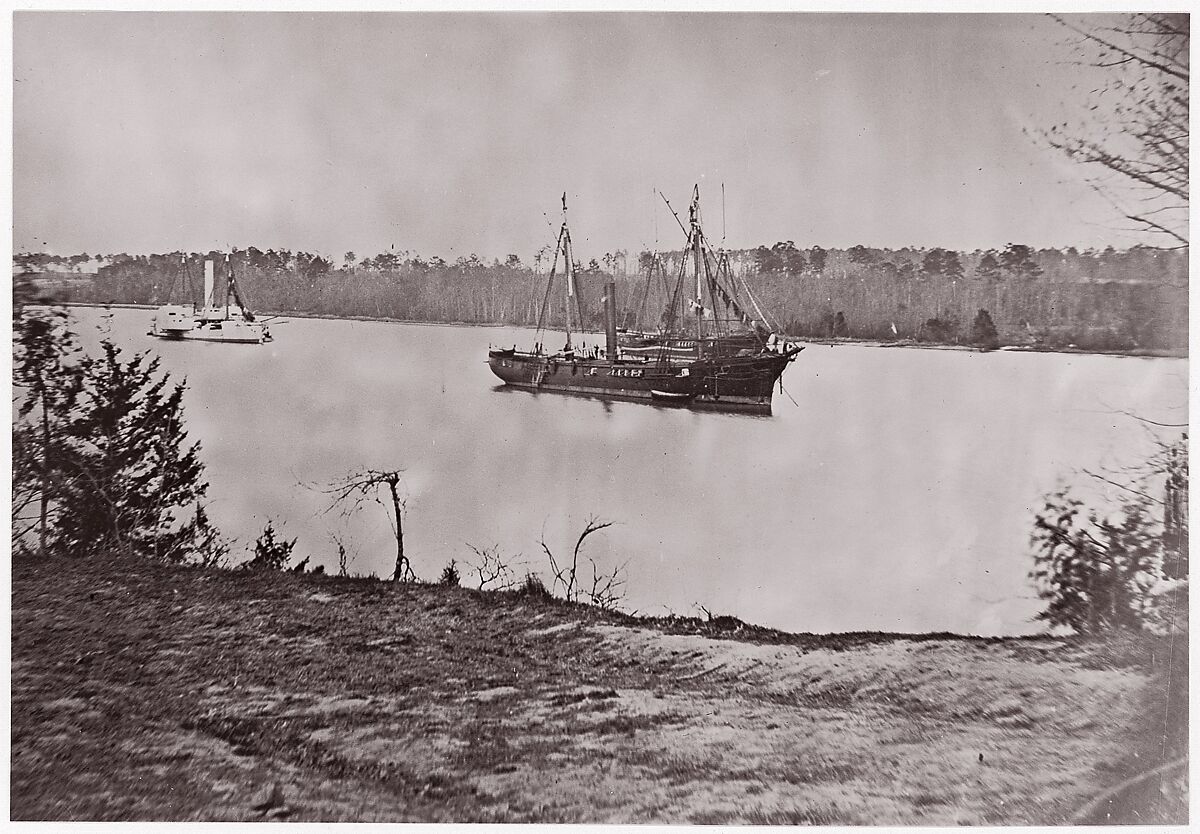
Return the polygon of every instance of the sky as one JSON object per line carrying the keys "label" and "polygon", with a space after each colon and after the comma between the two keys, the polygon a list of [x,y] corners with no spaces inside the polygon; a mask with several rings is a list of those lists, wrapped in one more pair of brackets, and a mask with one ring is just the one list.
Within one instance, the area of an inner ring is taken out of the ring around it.
{"label": "sky", "polygon": [[1042,246],[1121,247],[1142,242],[1085,183],[1085,172],[1032,137],[1083,103],[1062,28],[1040,15],[763,13],[416,13],[16,12],[13,21],[13,246],[16,251],[140,253],[256,246],[362,257],[393,248],[428,256],[522,257],[553,241],[566,191],[577,258],[681,246],[682,235],[656,190],[684,216],[692,185],[699,184],[707,235],[733,249],[790,240],[801,246],[1000,248],[1010,242]]}

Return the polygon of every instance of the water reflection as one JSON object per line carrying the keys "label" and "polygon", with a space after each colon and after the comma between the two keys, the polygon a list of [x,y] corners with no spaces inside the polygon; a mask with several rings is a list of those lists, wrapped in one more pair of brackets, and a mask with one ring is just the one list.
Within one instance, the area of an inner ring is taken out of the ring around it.
{"label": "water reflection", "polygon": [[653,400],[604,396],[583,392],[541,391],[501,384],[492,386],[493,394],[513,395],[537,398],[562,396],[591,401],[599,405],[605,413],[611,415],[613,411],[613,404],[617,402],[632,403],[642,407],[673,411],[686,410],[751,419],[770,419],[773,415],[772,411],[735,406],[731,407],[723,407],[718,403],[676,403]]}

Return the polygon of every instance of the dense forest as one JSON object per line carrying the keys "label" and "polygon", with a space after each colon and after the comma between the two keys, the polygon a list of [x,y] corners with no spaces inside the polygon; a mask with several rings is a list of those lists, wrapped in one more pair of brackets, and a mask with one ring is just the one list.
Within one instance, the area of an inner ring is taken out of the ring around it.
{"label": "dense forest", "polygon": [[[943,249],[801,248],[787,241],[728,253],[732,271],[772,324],[794,337],[908,340],[951,344],[971,341],[972,324],[986,309],[1002,343],[1103,351],[1151,350],[1185,354],[1188,329],[1187,251],[1137,247],[1127,250],[1034,249],[1013,243],[1000,250],[963,253]],[[536,324],[551,266],[545,249],[528,266],[516,255],[487,263],[472,254],[452,262],[393,250],[363,259],[348,251],[339,264],[317,254],[251,248],[232,252],[232,263],[242,289],[254,309],[266,312],[393,318],[418,321],[529,325]],[[225,252],[175,254],[98,256],[96,273],[71,275],[93,256],[17,255],[16,267],[32,271],[49,270],[69,280],[59,282],[58,294],[76,302],[154,304],[198,300],[204,259],[216,260],[219,277]],[[681,265],[680,251],[631,255],[620,250],[577,266],[584,309],[593,311],[593,325],[601,325],[600,300],[604,281],[616,280],[624,325],[654,328]],[[548,305],[550,327],[561,323],[563,304],[553,301]]]}

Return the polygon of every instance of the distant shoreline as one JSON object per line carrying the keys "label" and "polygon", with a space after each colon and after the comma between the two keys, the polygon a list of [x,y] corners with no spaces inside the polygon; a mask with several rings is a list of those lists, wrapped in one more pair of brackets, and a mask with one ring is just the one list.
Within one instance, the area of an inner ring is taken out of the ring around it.
{"label": "distant shoreline", "polygon": [[[1117,350],[1092,350],[1030,345],[1002,345],[994,351],[987,351],[970,345],[917,342],[913,340],[882,341],[877,339],[855,338],[807,338],[791,337],[794,341],[811,345],[835,346],[844,344],[873,347],[990,352],[1051,353],[1069,355],[1089,355],[1140,358],[1152,358],[1189,359],[1188,353],[1153,349]],[[388,317],[341,315],[288,311],[258,313],[265,318],[293,318],[396,323],[410,325],[495,328],[512,327],[530,327],[527,325],[457,321],[438,321],[416,320]],[[153,310],[161,305],[85,302],[70,301],[63,306],[72,307],[107,308]]]}

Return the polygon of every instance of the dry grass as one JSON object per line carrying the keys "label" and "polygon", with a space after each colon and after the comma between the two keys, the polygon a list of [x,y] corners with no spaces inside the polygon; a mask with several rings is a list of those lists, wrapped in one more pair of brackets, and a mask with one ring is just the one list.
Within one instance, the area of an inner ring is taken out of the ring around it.
{"label": "dry grass", "polygon": [[[1171,655],[1161,642],[1087,643],[1043,639],[983,640],[949,637],[784,635],[731,622],[644,621],[517,594],[290,574],[246,575],[135,563],[16,560],[13,569],[12,815],[14,819],[470,821],[821,824],[1048,824],[1065,822],[1094,795],[1165,756],[1161,666]],[[1140,821],[1178,820],[1179,806],[1139,807]]]}

